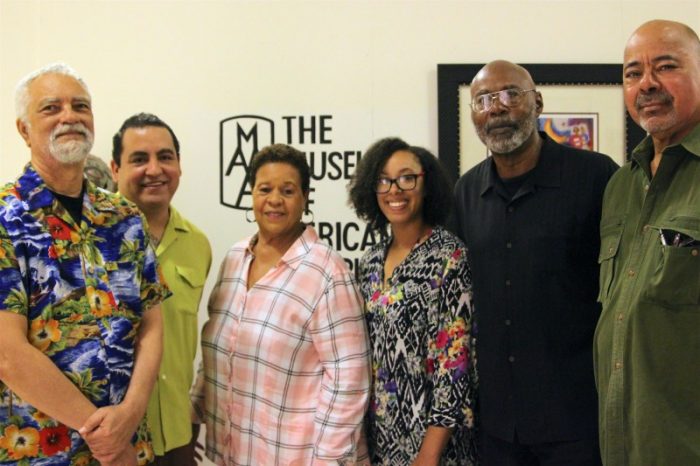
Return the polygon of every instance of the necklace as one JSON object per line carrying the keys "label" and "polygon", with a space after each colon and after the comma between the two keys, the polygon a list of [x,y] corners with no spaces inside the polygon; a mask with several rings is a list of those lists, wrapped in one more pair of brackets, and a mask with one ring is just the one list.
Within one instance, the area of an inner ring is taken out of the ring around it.
{"label": "necklace", "polygon": [[417,239],[415,244],[412,249],[415,249],[420,244],[427,239],[431,235],[433,230],[432,227],[428,227],[427,231],[422,231],[419,235]]}
{"label": "necklace", "polygon": [[157,237],[154,235],[149,233],[150,242],[153,244],[154,249],[158,247],[161,240],[161,238]]}

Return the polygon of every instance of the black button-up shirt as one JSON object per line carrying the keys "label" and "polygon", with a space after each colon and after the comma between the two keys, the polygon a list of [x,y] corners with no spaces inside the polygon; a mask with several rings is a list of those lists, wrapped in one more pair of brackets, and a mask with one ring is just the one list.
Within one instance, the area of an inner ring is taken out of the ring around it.
{"label": "black button-up shirt", "polygon": [[561,146],[542,133],[544,141],[538,162],[511,199],[498,175],[492,158],[482,162],[464,175],[456,185],[457,228],[469,251],[473,274],[481,424],[486,433],[512,442],[516,432],[519,441],[526,444],[589,438],[597,436],[597,403],[592,364],[592,337],[601,308],[597,302],[598,278],[599,225],[604,187],[617,166],[608,156]]}

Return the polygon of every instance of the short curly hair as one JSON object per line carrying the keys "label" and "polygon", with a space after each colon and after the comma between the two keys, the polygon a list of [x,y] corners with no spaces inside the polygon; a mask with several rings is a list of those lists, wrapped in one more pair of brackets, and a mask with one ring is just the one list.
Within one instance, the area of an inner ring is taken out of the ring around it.
{"label": "short curly hair", "polygon": [[291,146],[283,144],[273,144],[263,148],[254,155],[251,161],[248,171],[248,177],[251,188],[254,188],[257,172],[262,166],[268,163],[284,163],[289,165],[296,169],[299,174],[302,190],[305,194],[309,192],[310,186],[310,168],[308,162],[304,153]]}
{"label": "short curly hair", "polygon": [[443,225],[448,221],[452,205],[452,184],[440,162],[431,152],[421,147],[411,146],[401,139],[394,137],[389,137],[380,140],[371,145],[363,155],[348,186],[349,194],[349,203],[354,209],[358,217],[369,224],[370,228],[381,233],[386,232],[388,221],[382,212],[377,201],[375,189],[377,181],[388,159],[397,151],[408,151],[417,157],[425,174],[423,178],[425,195],[422,211],[422,217],[425,223],[432,226]]}

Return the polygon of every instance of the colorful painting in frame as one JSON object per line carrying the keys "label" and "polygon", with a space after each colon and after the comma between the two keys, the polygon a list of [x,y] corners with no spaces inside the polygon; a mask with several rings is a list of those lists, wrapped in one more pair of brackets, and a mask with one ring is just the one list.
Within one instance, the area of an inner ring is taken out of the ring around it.
{"label": "colorful painting in frame", "polygon": [[539,116],[538,122],[539,130],[548,134],[552,139],[561,144],[581,149],[596,151],[598,150],[598,113],[544,113]]}

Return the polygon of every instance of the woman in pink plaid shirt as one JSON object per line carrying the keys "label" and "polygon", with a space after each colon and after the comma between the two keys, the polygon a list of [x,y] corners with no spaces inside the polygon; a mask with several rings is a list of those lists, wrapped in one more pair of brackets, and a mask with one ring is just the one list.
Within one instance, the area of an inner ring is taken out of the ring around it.
{"label": "woman in pink plaid shirt", "polygon": [[369,353],[361,300],[353,277],[341,257],[328,245],[320,241],[313,227],[302,222],[302,214],[308,202],[310,170],[304,154],[289,146],[277,144],[262,149],[252,160],[249,172],[257,234],[233,246],[226,255],[208,305],[209,319],[202,331],[203,363],[192,391],[193,423],[206,423],[206,456],[218,465],[293,466],[355,464],[363,416],[367,406],[370,378]]}

